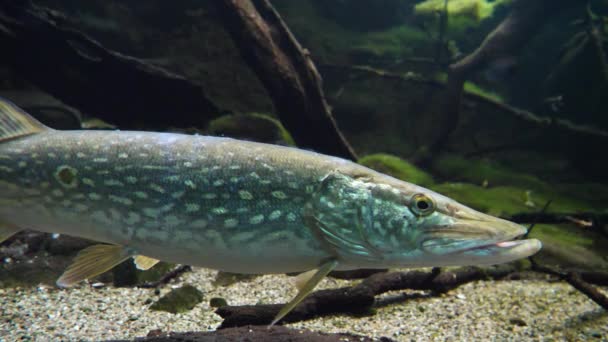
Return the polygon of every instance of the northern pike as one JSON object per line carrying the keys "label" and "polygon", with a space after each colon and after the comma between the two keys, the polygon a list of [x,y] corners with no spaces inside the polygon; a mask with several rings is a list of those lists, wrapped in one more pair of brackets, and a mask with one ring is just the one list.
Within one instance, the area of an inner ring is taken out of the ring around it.
{"label": "northern pike", "polygon": [[22,229],[65,234],[103,242],[82,250],[56,283],[60,286],[69,286],[99,274],[130,258],[142,269],[150,268],[159,260],[232,272],[255,274],[305,272],[305,281],[296,297],[281,310],[273,324],[295,307],[330,271],[373,268],[497,264],[532,255],[542,247],[537,239],[515,240],[527,231],[523,226],[476,211],[428,189],[390,177],[350,161],[295,148],[217,137],[134,131],[55,130],[45,126],[8,101],[0,99],[0,242]]}

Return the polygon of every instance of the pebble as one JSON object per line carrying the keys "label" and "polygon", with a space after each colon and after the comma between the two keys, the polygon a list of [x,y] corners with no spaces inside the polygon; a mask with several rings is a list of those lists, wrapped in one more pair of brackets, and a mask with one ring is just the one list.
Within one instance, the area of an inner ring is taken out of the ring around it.
{"label": "pebble", "polygon": [[[608,314],[585,296],[575,291],[567,283],[521,280],[517,281],[483,281],[466,284],[453,291],[437,297],[419,298],[420,291],[403,291],[411,298],[375,308],[376,315],[354,317],[342,315],[324,317],[286,325],[294,328],[328,332],[347,332],[378,338],[387,337],[398,341],[523,340],[608,340]],[[148,299],[154,296],[154,289],[105,287],[98,290],[84,283],[66,290],[53,287],[11,288],[0,289],[0,341],[103,340],[143,337],[150,333],[167,332],[204,331],[217,328],[221,322],[208,300],[201,302],[192,310],[178,314],[149,310]],[[217,272],[198,268],[193,272],[185,273],[178,281],[161,289],[161,295],[167,294],[172,287],[193,284],[209,298],[219,297],[227,299],[231,305],[240,305],[262,303],[283,303],[294,297],[293,279],[282,275],[262,276],[226,287],[211,286]],[[352,284],[347,280],[325,279],[318,288],[335,288]],[[386,294],[394,297],[400,293]]]}

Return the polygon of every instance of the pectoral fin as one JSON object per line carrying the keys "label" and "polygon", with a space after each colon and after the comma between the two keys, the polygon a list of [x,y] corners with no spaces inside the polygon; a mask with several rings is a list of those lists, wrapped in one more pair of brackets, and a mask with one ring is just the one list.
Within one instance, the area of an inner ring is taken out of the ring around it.
{"label": "pectoral fin", "polygon": [[83,280],[88,279],[107,271],[129,258],[133,256],[132,251],[122,246],[114,245],[101,244],[88,247],[79,252],[72,263],[55,283],[60,287],[67,287],[75,284]]}
{"label": "pectoral fin", "polygon": [[134,262],[138,270],[147,270],[151,268],[159,262],[159,260],[141,255],[138,255],[134,257]]}
{"label": "pectoral fin", "polygon": [[303,278],[309,278],[304,284],[299,287],[299,291],[297,295],[288,303],[281,309],[269,326],[270,327],[275,324],[285,316],[303,300],[307,296],[311,293],[318,283],[338,265],[338,262],[335,260],[329,260],[323,264],[318,268],[314,274],[312,274],[309,272],[305,272]]}
{"label": "pectoral fin", "polygon": [[301,291],[304,287],[317,272],[317,268],[309,271],[301,273],[295,277],[294,284],[298,291]]}
{"label": "pectoral fin", "polygon": [[0,243],[6,240],[21,230],[21,229],[15,226],[1,222],[0,223]]}

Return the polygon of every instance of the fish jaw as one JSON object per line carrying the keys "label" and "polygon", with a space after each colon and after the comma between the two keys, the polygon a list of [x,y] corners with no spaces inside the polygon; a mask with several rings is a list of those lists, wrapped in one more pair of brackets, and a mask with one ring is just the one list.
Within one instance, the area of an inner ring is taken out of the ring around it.
{"label": "fish jaw", "polygon": [[505,220],[480,213],[472,211],[468,215],[453,219],[451,223],[438,226],[428,230],[425,234],[420,237],[419,245],[421,250],[434,261],[434,266],[469,265],[490,265],[504,263],[531,256],[539,251],[542,247],[542,243],[536,239],[518,239],[526,234],[527,230],[524,226]]}

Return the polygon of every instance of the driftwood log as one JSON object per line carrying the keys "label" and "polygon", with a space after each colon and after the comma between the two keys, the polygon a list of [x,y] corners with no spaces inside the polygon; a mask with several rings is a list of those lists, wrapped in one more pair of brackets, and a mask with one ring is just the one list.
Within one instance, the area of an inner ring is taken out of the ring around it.
{"label": "driftwood log", "polygon": [[[362,314],[368,312],[375,302],[375,296],[391,291],[404,289],[427,290],[437,293],[443,293],[471,281],[489,278],[500,279],[514,272],[514,267],[504,266],[489,269],[485,269],[469,267],[449,272],[439,272],[437,268],[433,272],[415,271],[374,274],[355,286],[342,288],[316,291],[309,296],[282,320],[278,324],[306,320],[316,317],[340,313],[345,314]],[[269,324],[284,304],[270,304],[268,305],[257,305],[227,306],[218,308],[216,313],[225,319],[220,328],[242,326],[251,324],[256,325],[262,325]]]}
{"label": "driftwood log", "polygon": [[231,35],[246,62],[257,75],[274,103],[275,111],[285,126],[289,130],[298,146],[349,159],[356,160],[356,155],[337,127],[323,93],[321,78],[308,52],[300,45],[277,12],[267,0],[221,0],[215,2],[227,30]]}
{"label": "driftwood log", "polygon": [[[173,333],[164,333],[161,331],[151,331],[147,337],[138,338],[133,341],[140,342],[207,342],[230,341],[266,341],[270,342],[277,341],[308,342],[308,341],[323,342],[356,341],[369,342],[378,340],[358,335],[343,333],[337,334],[318,332],[300,329],[291,329],[280,326],[276,326],[268,329],[264,326],[245,326],[245,327],[217,330],[219,331],[201,332]],[[389,342],[394,340],[384,337],[378,341]],[[130,340],[115,340],[110,342],[127,342]]]}
{"label": "driftwood log", "polygon": [[[374,274],[355,286],[342,288],[316,291],[304,300],[278,324],[296,322],[310,319],[321,316],[336,314],[363,314],[368,313],[375,303],[375,297],[386,292],[406,289],[430,291],[434,294],[445,293],[466,283],[479,280],[490,279],[498,280],[503,279],[522,279],[522,274],[515,266],[507,264],[489,268],[465,267],[451,271],[442,272],[437,268],[429,272],[419,271],[414,271]],[[283,304],[269,304],[267,305],[249,305],[220,307],[216,311],[224,320],[220,328],[226,328],[250,325],[268,325],[283,306]],[[551,268],[536,265],[534,270],[554,276],[561,280],[565,280],[600,305],[605,308],[606,297],[592,287],[590,282],[604,287],[608,279],[608,274],[600,272],[572,272],[562,273]]]}
{"label": "driftwood log", "polygon": [[176,127],[205,126],[208,121],[218,115],[219,110],[205,94],[205,90],[201,86],[173,73],[135,58],[113,51],[71,27],[67,18],[57,11],[34,5],[28,1],[5,0],[0,2],[0,43],[2,50],[0,62],[8,66],[17,74],[65,103],[86,113],[100,118],[124,128],[132,128],[134,124],[153,126],[166,126],[167,122]]}
{"label": "driftwood log", "polygon": [[476,50],[450,66],[448,72],[447,92],[444,106],[445,114],[438,125],[440,132],[437,139],[431,147],[432,152],[441,151],[448,141],[450,135],[456,128],[459,122],[459,114],[463,91],[465,81],[474,73],[484,68],[494,61],[501,58],[511,58],[518,56],[523,47],[536,33],[544,24],[549,17],[571,7],[585,5],[581,0],[514,0],[512,4],[512,11],[486,38]]}

